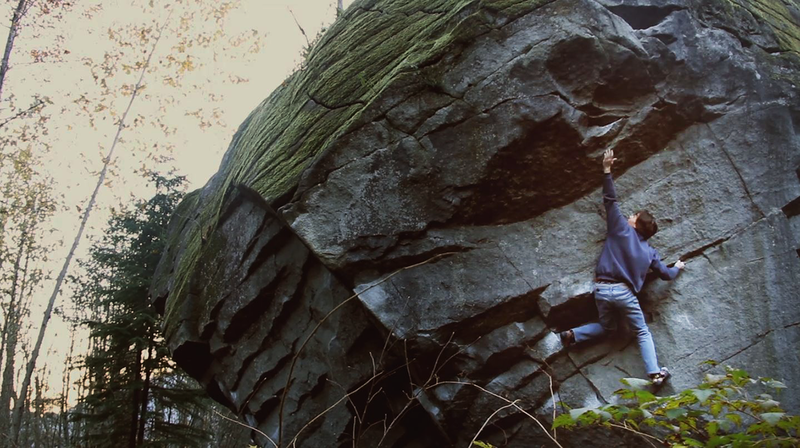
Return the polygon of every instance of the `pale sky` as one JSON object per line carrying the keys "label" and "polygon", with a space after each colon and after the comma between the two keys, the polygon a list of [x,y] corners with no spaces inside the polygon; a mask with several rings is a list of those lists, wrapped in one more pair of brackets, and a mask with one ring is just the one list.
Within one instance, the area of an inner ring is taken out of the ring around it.
{"label": "pale sky", "polygon": [[[336,0],[241,0],[239,8],[229,12],[220,26],[211,17],[198,15],[180,22],[179,12],[174,13],[151,61],[153,68],[164,63],[170,54],[182,58],[175,35],[180,26],[187,35],[200,30],[212,34],[222,27],[227,38],[205,50],[189,49],[192,70],[184,73],[182,89],[169,87],[161,72],[148,73],[143,81],[146,87],[134,103],[127,122],[138,119],[143,125],[123,131],[108,184],[99,194],[98,203],[77,255],[82,256],[108,220],[111,207],[128,202],[132,196],[146,200],[152,192],[133,171],[144,165],[163,172],[175,167],[190,180],[190,190],[200,188],[216,170],[236,128],[253,109],[299,65],[306,41],[290,13],[290,8],[310,39],[335,19]],[[16,42],[3,92],[0,118],[6,118],[8,97],[13,94],[18,107],[29,104],[33,94],[49,96],[54,104],[46,106],[51,115],[46,139],[52,146],[45,169],[55,180],[57,190],[64,195],[65,207],[53,220],[53,241],[64,241],[50,253],[50,263],[44,268],[56,276],[76,233],[80,217],[76,207],[84,208],[96,181],[95,172],[101,168],[101,161],[111,144],[116,130],[111,113],[120,116],[131,97],[101,98],[87,61],[101,62],[104,55],[121,51],[109,36],[148,23],[164,24],[171,4],[154,8],[130,6],[130,1],[104,0],[87,15],[87,3],[80,2],[61,19],[40,30],[23,29]],[[60,392],[63,367],[69,346],[69,328],[60,317],[54,316],[49,325],[37,366],[48,366],[51,397]],[[35,338],[54,280],[43,283],[31,309],[30,347]],[[59,48],[68,50],[56,61],[31,63],[30,51],[52,46],[56,39],[60,39]],[[118,72],[109,81],[110,89],[118,93],[124,84],[135,85],[140,71],[133,69],[130,73]],[[108,107],[96,114],[81,114],[75,101],[86,91],[92,108]],[[123,47],[119,61],[142,59],[138,52],[150,51],[150,47]],[[213,126],[201,130],[198,118],[187,113],[201,109],[207,120],[216,109]],[[70,291],[65,289],[55,305],[71,308]],[[3,4],[3,24],[8,24],[15,1]],[[159,162],[153,158],[166,153],[165,145],[172,146],[172,162]],[[165,136],[154,121],[159,117],[170,135]],[[235,83],[221,74],[229,74],[248,81]],[[237,37],[247,38],[245,45],[234,46]],[[74,260],[68,273],[79,274]],[[95,116],[94,128],[89,122],[89,116]],[[347,8],[353,0],[344,0]]]}

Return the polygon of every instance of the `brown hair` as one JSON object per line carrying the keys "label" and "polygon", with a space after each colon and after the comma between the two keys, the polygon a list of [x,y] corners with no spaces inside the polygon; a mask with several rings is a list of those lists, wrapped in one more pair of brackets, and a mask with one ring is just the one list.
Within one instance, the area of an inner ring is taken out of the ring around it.
{"label": "brown hair", "polygon": [[656,234],[658,230],[658,226],[655,219],[651,213],[647,210],[643,210],[639,212],[638,211],[635,226],[636,231],[646,240]]}

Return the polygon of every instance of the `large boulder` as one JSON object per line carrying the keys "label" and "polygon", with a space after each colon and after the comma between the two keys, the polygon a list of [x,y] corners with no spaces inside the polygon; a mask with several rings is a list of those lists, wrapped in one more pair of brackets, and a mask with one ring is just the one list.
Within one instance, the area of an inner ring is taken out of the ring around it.
{"label": "large boulder", "polygon": [[[682,258],[687,267],[674,282],[648,281],[639,297],[653,333],[660,361],[676,374],[660,394],[697,384],[711,359],[785,381],[792,391],[781,398],[786,409],[800,412],[800,306],[796,303],[800,286],[800,107],[797,86],[800,81],[800,8],[789,0],[424,0],[356,0],[313,49],[306,63],[254,111],[237,132],[218,172],[203,189],[188,196],[173,219],[170,241],[152,288],[153,302],[164,311],[167,341],[177,362],[259,432],[255,437],[260,444],[287,446],[465,446],[476,434],[498,446],[539,446],[552,442],[528,414],[548,424],[556,400],[574,408],[613,402],[620,378],[645,376],[635,341],[624,331],[602,342],[564,350],[554,332],[596,319],[592,290],[594,266],[604,240],[600,157],[606,147],[616,151],[615,176],[623,213],[648,208],[659,220],[661,231],[650,241],[667,263]],[[561,442],[588,446],[606,443],[577,434]],[[618,443],[642,443],[623,435]]]}

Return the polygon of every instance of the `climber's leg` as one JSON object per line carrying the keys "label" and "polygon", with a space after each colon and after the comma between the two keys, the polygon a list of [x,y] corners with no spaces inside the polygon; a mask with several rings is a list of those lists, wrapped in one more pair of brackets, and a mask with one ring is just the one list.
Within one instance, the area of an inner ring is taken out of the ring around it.
{"label": "climber's leg", "polygon": [[636,336],[641,353],[648,375],[652,375],[660,372],[653,340],[637,298],[628,288],[627,291],[618,297],[616,303],[624,315],[627,321],[629,326]]}
{"label": "climber's leg", "polygon": [[609,299],[613,297],[614,284],[597,284],[595,288],[595,303],[598,311],[599,323],[591,323],[578,327],[573,330],[575,342],[582,342],[601,337],[608,333],[616,330],[616,325],[613,307]]}

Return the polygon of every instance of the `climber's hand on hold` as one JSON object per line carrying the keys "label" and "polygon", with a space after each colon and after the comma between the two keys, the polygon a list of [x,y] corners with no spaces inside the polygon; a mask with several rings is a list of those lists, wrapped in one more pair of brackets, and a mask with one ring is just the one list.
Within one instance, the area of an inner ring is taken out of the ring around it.
{"label": "climber's hand on hold", "polygon": [[685,264],[683,261],[679,260],[677,260],[674,266],[678,268],[679,270],[683,270],[685,266]]}
{"label": "climber's hand on hold", "polygon": [[613,163],[618,159],[614,158],[614,153],[612,149],[608,149],[604,151],[603,165],[603,169],[604,173],[611,173],[611,168]]}

